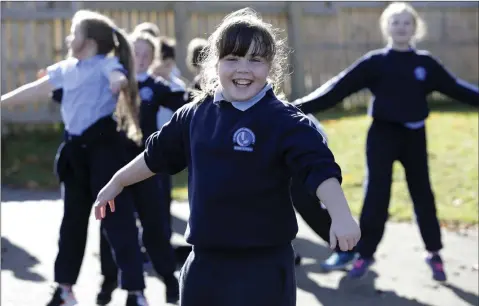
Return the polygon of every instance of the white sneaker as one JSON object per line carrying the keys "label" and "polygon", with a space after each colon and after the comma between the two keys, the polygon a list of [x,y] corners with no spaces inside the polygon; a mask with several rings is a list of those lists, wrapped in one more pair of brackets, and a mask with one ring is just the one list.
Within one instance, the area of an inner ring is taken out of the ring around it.
{"label": "white sneaker", "polygon": [[140,293],[138,293],[130,294],[129,292],[128,297],[126,302],[126,306],[148,306],[148,303],[144,295]]}
{"label": "white sneaker", "polygon": [[58,286],[55,291],[50,302],[46,305],[49,306],[73,306],[78,304],[73,292],[68,290],[65,290],[59,286]]}

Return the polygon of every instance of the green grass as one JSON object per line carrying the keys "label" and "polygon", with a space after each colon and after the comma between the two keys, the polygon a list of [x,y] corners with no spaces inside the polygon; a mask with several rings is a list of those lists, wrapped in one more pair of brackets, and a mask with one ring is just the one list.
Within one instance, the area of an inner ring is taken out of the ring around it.
{"label": "green grass", "polygon": [[[427,129],[430,175],[439,216],[441,220],[449,226],[459,223],[472,224],[477,224],[478,220],[478,114],[473,108],[440,108],[432,113],[427,122]],[[343,171],[344,178],[343,187],[354,214],[359,214],[364,194],[363,189],[363,183],[365,172],[365,143],[367,132],[371,119],[363,115],[354,115],[338,119],[337,113],[320,115],[330,140],[330,147]],[[396,162],[394,166],[393,181],[390,211],[391,219],[398,221],[404,221],[411,220],[413,216],[413,207],[406,184],[404,171],[400,163]]]}
{"label": "green grass", "polygon": [[[41,189],[45,190],[58,189],[59,184],[57,179],[53,172],[54,158],[58,147],[61,142],[63,129],[61,125],[48,125],[41,126],[37,129],[28,131],[24,128],[16,125],[8,127],[12,134],[2,138],[2,153],[1,176],[2,185],[14,188],[24,188],[36,190]],[[185,171],[173,177],[173,183],[175,187],[173,191],[173,197],[178,200],[187,200],[187,172]]]}
{"label": "green grass", "polygon": [[[433,112],[427,122],[430,174],[440,218],[446,225],[463,224],[478,224],[478,113],[472,108],[455,105],[452,106],[441,106]],[[54,155],[61,138],[61,129],[57,128],[42,132],[16,132],[2,140],[2,184],[16,187],[38,189],[49,189],[58,188],[58,183],[52,172]],[[352,209],[356,215],[360,212],[363,196],[363,182],[365,170],[365,139],[371,119],[365,115],[364,109],[346,113],[337,111],[322,113],[320,116],[330,139],[330,146],[343,170],[344,180],[343,187]],[[413,214],[412,203],[407,189],[403,167],[397,162],[394,169],[392,192],[390,209],[391,219],[399,221],[411,220]],[[187,175],[186,171],[173,177],[174,186],[173,197],[178,200],[187,200]]]}

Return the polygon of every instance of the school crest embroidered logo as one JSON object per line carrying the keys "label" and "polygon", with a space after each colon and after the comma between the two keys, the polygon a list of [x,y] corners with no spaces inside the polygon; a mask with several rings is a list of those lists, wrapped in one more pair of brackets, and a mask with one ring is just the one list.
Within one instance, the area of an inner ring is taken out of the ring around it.
{"label": "school crest embroidered logo", "polygon": [[144,87],[140,89],[139,94],[141,101],[148,101],[148,102],[152,100],[153,96],[153,90],[149,87]]}
{"label": "school crest embroidered logo", "polygon": [[418,66],[414,71],[415,76],[417,80],[424,81],[426,78],[426,71],[424,67]]}
{"label": "school crest embroidered logo", "polygon": [[252,152],[253,150],[253,146],[255,142],[255,136],[253,132],[249,129],[247,128],[240,128],[234,133],[233,140],[234,146],[234,150],[239,151],[243,151]]}

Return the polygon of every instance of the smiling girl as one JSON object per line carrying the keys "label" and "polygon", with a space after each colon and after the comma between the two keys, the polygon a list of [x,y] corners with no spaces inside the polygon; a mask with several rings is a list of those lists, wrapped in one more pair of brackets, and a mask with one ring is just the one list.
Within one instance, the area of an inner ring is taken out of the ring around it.
{"label": "smiling girl", "polygon": [[307,117],[290,104],[279,100],[274,91],[282,80],[283,45],[275,37],[275,32],[271,25],[264,22],[251,9],[243,9],[228,15],[209,38],[203,68],[202,91],[195,101],[186,105],[176,112],[170,122],[148,139],[145,151],[117,173],[98,195],[96,206],[96,218],[103,218],[107,204],[115,210],[115,199],[125,187],[145,179],[159,172],[176,173],[188,167],[189,181],[190,213],[185,238],[194,247],[180,274],[180,306],[229,306],[238,305],[261,306],[267,305],[287,306],[296,305],[296,289],[294,265],[294,253],[291,243],[299,230],[291,200],[289,185],[293,175],[326,205],[332,219],[331,232],[333,248],[338,243],[343,251],[354,247],[360,237],[359,227],[352,217],[340,185],[341,171],[320,133]]}

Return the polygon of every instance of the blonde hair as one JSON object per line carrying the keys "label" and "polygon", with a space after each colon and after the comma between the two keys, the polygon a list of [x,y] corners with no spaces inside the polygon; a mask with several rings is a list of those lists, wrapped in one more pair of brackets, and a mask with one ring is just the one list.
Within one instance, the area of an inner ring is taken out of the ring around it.
{"label": "blonde hair", "polygon": [[158,39],[156,38],[152,35],[147,32],[135,31],[134,32],[130,34],[129,38],[132,43],[136,43],[138,41],[143,41],[150,45],[152,49],[152,51],[153,61],[159,57],[159,52],[160,48]]}
{"label": "blonde hair", "polygon": [[427,32],[426,25],[423,19],[419,15],[415,9],[408,3],[404,2],[394,2],[389,4],[386,8],[382,13],[380,19],[380,27],[383,37],[388,42],[390,38],[388,31],[388,26],[390,18],[394,15],[405,12],[409,13],[413,17],[415,28],[415,32],[411,40],[411,43],[415,43],[422,40],[426,36]]}
{"label": "blonde hair", "polygon": [[284,40],[278,39],[278,29],[274,28],[271,24],[265,22],[261,19],[260,15],[250,8],[245,8],[236,11],[226,16],[221,23],[210,36],[207,41],[207,45],[203,48],[199,66],[201,67],[200,80],[200,86],[203,90],[195,96],[194,102],[200,102],[208,96],[213,94],[219,83],[217,68],[218,61],[230,53],[242,56],[249,50],[251,43],[256,43],[253,52],[267,59],[270,65],[270,71],[268,79],[272,84],[275,93],[280,94],[280,85],[283,80],[284,71],[287,67],[287,55]]}
{"label": "blonde hair", "polygon": [[140,24],[139,24],[134,28],[133,32],[145,32],[151,35],[156,38],[159,38],[161,33],[160,29],[159,28],[156,24],[149,22],[144,22]]}

